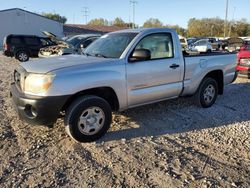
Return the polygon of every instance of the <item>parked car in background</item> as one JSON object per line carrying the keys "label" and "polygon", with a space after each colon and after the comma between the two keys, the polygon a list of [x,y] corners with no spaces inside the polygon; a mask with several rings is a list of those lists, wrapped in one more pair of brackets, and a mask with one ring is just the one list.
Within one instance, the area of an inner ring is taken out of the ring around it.
{"label": "parked car in background", "polygon": [[100,37],[102,35],[95,34],[91,34],[77,35],[69,38],[64,41],[60,39],[59,39],[52,35],[47,33],[47,36],[51,37],[57,44],[47,47],[40,49],[39,56],[40,57],[47,57],[63,55],[74,54],[81,54],[85,48],[89,45],[94,41]]}
{"label": "parked car in background", "polygon": [[240,49],[244,44],[244,40],[240,38],[234,37],[230,38],[227,39],[228,45],[225,49],[230,52],[238,52]]}
{"label": "parked car in background", "polygon": [[6,56],[10,57],[14,57],[20,61],[20,62],[24,62],[29,60],[30,57],[38,57],[39,50],[44,47],[55,45],[55,43],[49,38],[45,37],[41,37],[30,35],[14,35],[12,34],[5,37],[3,43],[3,54]]}
{"label": "parked car in background", "polygon": [[198,38],[187,38],[187,42],[189,46],[190,45],[199,40],[201,39]]}
{"label": "parked car in background", "polygon": [[177,36],[179,36],[180,44],[181,42],[182,51],[185,51],[188,47],[188,43],[186,38],[180,35]]}
{"label": "parked car in background", "polygon": [[237,58],[238,56],[238,63],[237,70],[240,76],[242,76],[250,78],[250,42],[246,42],[244,46],[241,47],[239,52],[238,53]]}
{"label": "parked car in background", "polygon": [[196,51],[201,52],[205,53],[203,52],[212,52],[212,46],[210,42],[206,39],[203,39],[199,40],[190,45],[190,47],[189,47],[191,51]]}
{"label": "parked car in background", "polygon": [[210,37],[206,39],[210,42],[210,43],[212,47],[213,50],[217,50],[218,51],[221,47],[222,43],[218,38],[212,37]]}

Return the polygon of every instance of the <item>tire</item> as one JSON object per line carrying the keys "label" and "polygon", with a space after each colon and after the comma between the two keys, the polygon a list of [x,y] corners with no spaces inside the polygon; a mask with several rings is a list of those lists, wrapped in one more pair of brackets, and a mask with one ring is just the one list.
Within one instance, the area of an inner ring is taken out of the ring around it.
{"label": "tire", "polygon": [[73,139],[78,142],[89,142],[94,141],[98,139],[104,135],[108,130],[110,126],[112,119],[112,113],[111,108],[107,101],[99,97],[95,96],[84,96],[75,100],[69,107],[66,111],[65,118],[64,122],[66,127],[66,131],[69,135]]}
{"label": "tire", "polygon": [[204,108],[208,108],[212,106],[215,102],[217,98],[218,94],[218,84],[216,80],[212,78],[206,77],[208,78],[204,78],[199,87],[195,95],[195,100],[197,105]]}
{"label": "tire", "polygon": [[18,53],[17,51],[16,58],[17,59],[21,62],[25,62],[29,60],[29,53],[25,51],[19,51]]}

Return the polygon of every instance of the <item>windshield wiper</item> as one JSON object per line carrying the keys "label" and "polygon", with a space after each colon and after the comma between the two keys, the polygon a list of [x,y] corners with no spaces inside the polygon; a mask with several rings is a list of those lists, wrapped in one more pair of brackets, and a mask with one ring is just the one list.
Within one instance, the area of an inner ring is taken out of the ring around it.
{"label": "windshield wiper", "polygon": [[92,56],[92,55],[88,53],[82,52],[83,55],[88,56]]}
{"label": "windshield wiper", "polygon": [[92,54],[96,57],[101,57],[106,58],[108,57],[102,54],[96,53],[97,54]]}

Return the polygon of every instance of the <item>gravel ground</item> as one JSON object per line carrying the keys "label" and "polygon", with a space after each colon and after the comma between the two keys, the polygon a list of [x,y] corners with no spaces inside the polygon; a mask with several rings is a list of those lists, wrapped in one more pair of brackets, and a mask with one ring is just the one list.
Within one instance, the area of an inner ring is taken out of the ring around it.
{"label": "gravel ground", "polygon": [[13,59],[0,56],[0,165],[0,187],[114,187],[246,187],[250,187],[250,101],[250,80],[238,78],[235,83],[225,87],[225,94],[219,97],[215,105],[208,109],[201,109],[193,105],[191,98],[184,98],[150,105],[130,110],[122,113],[114,114],[114,121],[110,130],[106,136],[97,142],[85,144],[75,143],[66,135],[63,124],[63,120],[59,119],[53,128],[29,125],[19,120],[11,107],[11,101],[9,97],[9,87],[13,70],[19,63]]}

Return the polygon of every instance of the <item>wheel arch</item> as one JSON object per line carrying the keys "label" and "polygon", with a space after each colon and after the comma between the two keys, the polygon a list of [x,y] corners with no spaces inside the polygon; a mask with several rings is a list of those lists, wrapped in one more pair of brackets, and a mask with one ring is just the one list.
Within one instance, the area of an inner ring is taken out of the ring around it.
{"label": "wheel arch", "polygon": [[17,56],[17,54],[22,51],[23,51],[27,52],[30,57],[31,53],[29,49],[21,48],[17,49],[16,48],[14,55],[16,58]]}
{"label": "wheel arch", "polygon": [[64,105],[62,109],[62,111],[68,108],[71,103],[76,99],[82,96],[87,95],[92,95],[97,96],[101,98],[102,98],[108,102],[111,107],[112,110],[114,111],[118,111],[119,109],[119,101],[116,93],[113,88],[109,87],[96,87],[98,88],[93,88],[81,91],[76,93],[70,97],[69,98]]}
{"label": "wheel arch", "polygon": [[222,70],[214,70],[206,74],[204,78],[209,78],[207,77],[215,79],[218,85],[218,94],[221,95],[223,94],[224,90],[224,79],[223,75],[224,75]]}

